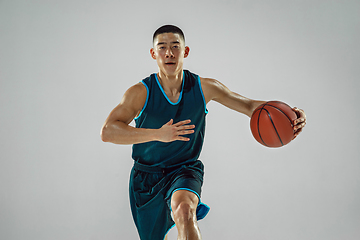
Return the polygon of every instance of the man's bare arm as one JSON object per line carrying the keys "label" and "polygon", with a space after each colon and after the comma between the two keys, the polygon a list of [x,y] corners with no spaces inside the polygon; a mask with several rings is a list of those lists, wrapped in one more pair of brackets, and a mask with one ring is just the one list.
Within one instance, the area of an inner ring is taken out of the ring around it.
{"label": "man's bare arm", "polygon": [[225,85],[218,81],[214,79],[205,78],[201,78],[201,82],[206,102],[208,102],[212,100],[216,101],[225,106],[236,111],[244,114],[251,117],[254,110],[260,105],[267,101],[262,101],[254,100],[247,98],[229,90]]}
{"label": "man's bare arm", "polygon": [[185,120],[174,124],[172,119],[167,123],[165,123],[160,129],[152,129],[136,128],[129,125],[129,124],[141,111],[146,101],[147,91],[145,87],[142,83],[138,83],[127,90],[118,106],[114,108],[106,120],[101,130],[101,139],[105,142],[109,142],[117,144],[134,144],[155,141],[169,142],[178,140],[183,141],[189,141],[189,138],[182,136],[193,133],[194,125],[188,125],[191,120]]}
{"label": "man's bare arm", "polygon": [[[224,85],[215,79],[201,78],[201,82],[206,102],[212,100],[216,101],[229,108],[244,114],[251,117],[253,112],[257,107],[266,102],[266,101],[253,100],[240,95],[236,93],[231,91]],[[298,136],[301,131],[306,124],[306,116],[304,111],[295,107],[293,110],[297,115],[298,118],[293,122],[294,126],[294,137]]]}

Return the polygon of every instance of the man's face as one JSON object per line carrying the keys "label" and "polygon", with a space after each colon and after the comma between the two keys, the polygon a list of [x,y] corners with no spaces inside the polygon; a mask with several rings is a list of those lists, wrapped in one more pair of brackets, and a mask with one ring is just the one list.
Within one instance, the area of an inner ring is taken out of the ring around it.
{"label": "man's face", "polygon": [[152,58],[156,60],[159,67],[159,70],[168,75],[172,76],[177,74],[183,70],[183,60],[188,56],[189,52],[189,47],[185,47],[184,41],[179,34],[169,33],[164,33],[158,35],[154,40],[154,47],[150,51]]}

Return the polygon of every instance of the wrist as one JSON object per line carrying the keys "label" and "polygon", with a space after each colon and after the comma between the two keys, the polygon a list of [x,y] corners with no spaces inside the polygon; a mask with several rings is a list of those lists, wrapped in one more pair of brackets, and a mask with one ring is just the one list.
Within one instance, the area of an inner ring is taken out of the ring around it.
{"label": "wrist", "polygon": [[160,138],[159,129],[148,129],[148,132],[150,141],[160,141]]}

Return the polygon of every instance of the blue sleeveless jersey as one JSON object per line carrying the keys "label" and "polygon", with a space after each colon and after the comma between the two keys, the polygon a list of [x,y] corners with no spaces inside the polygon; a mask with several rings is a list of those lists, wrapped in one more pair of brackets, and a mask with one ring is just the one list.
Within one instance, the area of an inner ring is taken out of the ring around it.
{"label": "blue sleeveless jersey", "polygon": [[143,108],[138,117],[135,118],[136,128],[140,128],[159,129],[172,118],[174,123],[185,120],[190,119],[191,123],[195,125],[194,133],[184,136],[190,138],[190,141],[177,141],[166,143],[158,141],[154,141],[133,145],[133,149],[132,158],[139,163],[161,168],[172,167],[193,162],[197,160],[200,154],[204,140],[205,126],[205,119],[207,112],[205,100],[202,90],[199,76],[184,69],[183,74],[182,89],[178,101],[175,103],[171,102],[166,95],[157,77],[157,74],[153,74],[141,81],[147,89],[147,98]]}

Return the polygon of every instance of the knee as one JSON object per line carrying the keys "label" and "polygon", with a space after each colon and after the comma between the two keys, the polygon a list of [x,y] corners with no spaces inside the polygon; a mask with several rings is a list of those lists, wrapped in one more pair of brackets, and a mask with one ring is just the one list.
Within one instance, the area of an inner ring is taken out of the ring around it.
{"label": "knee", "polygon": [[177,221],[178,222],[182,223],[186,223],[190,222],[195,221],[196,213],[196,206],[194,206],[194,204],[186,202],[180,202],[180,203],[174,206],[173,209],[174,217]]}

